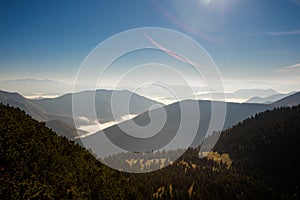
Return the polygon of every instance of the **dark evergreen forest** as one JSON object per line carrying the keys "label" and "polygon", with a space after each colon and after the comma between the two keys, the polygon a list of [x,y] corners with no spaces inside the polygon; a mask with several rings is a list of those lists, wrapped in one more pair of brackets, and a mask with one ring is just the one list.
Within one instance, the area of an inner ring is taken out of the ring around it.
{"label": "dark evergreen forest", "polygon": [[[151,173],[131,174],[117,171],[107,167],[93,157],[86,149],[62,136],[58,136],[55,132],[45,126],[45,123],[34,120],[21,109],[0,104],[0,199],[296,199],[299,191],[299,156],[298,150],[300,139],[300,106],[279,108],[261,113],[246,120],[229,129],[222,131],[219,139],[213,150],[203,158],[199,159],[199,148],[190,148],[174,163],[160,170]],[[161,152],[161,157],[171,155],[175,152]],[[134,166],[127,166],[140,168],[138,161]],[[127,156],[120,155],[120,162]],[[212,135],[206,139],[211,139]]]}

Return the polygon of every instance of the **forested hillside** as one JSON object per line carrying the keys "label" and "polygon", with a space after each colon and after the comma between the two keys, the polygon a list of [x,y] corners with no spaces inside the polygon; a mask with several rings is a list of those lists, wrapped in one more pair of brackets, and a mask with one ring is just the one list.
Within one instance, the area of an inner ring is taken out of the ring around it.
{"label": "forested hillside", "polygon": [[56,133],[47,128],[44,123],[41,123],[34,120],[18,108],[14,108],[0,104],[0,144],[1,148],[0,155],[0,199],[100,199],[127,199],[134,198],[133,192],[128,186],[127,181],[121,173],[113,170],[103,165],[98,161],[85,149],[63,137],[59,137]]}
{"label": "forested hillside", "polygon": [[[124,173],[108,168],[95,159],[89,152],[73,142],[68,140],[64,137],[59,137],[42,123],[34,120],[18,108],[0,105],[0,143],[1,147],[0,158],[0,199],[151,199],[285,199],[296,199],[299,185],[299,170],[297,145],[299,144],[300,122],[300,106],[289,108],[282,108],[264,112],[244,121],[229,129],[222,132],[219,140],[213,151],[205,153],[205,158],[199,159],[199,148],[189,148],[180,159],[165,168],[151,173],[133,174]],[[115,161],[128,163],[128,167],[141,167],[141,162],[129,162],[125,154],[120,157],[112,157]],[[163,159],[174,153],[173,151],[156,153]],[[161,164],[162,160],[154,160],[149,165]]]}
{"label": "forested hillside", "polygon": [[300,105],[295,107],[277,108],[271,111],[267,111],[256,115],[249,119],[245,120],[232,128],[222,132],[217,144],[213,149],[221,153],[229,153],[231,158],[235,161],[235,166],[240,170],[252,172],[259,169],[276,185],[277,189],[286,192],[291,192],[300,186],[300,168],[299,159],[300,129]]}
{"label": "forested hillside", "polygon": [[[198,153],[200,148],[190,148],[181,158],[171,165],[161,170],[147,174],[131,175],[131,184],[138,182],[144,182],[138,186],[143,194],[150,193],[148,198],[169,199],[249,199],[295,199],[299,198],[300,173],[299,156],[298,152],[300,141],[300,106],[293,107],[279,108],[261,113],[244,121],[229,129],[222,132],[217,143],[212,152],[205,152],[205,158],[199,159]],[[132,167],[139,168],[139,161]]]}

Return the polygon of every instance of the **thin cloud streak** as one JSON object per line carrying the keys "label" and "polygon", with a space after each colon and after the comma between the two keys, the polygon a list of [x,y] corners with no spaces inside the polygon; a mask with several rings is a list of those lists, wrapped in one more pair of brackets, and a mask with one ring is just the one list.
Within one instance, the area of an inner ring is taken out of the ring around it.
{"label": "thin cloud streak", "polygon": [[284,67],[290,69],[296,68],[300,68],[300,63],[299,63],[292,65]]}
{"label": "thin cloud streak", "polygon": [[290,2],[298,6],[300,6],[300,0],[291,0]]}
{"label": "thin cloud streak", "polygon": [[176,59],[188,64],[195,66],[202,67],[201,65],[194,63],[191,61],[183,57],[168,49],[164,47],[157,42],[148,35],[145,33],[144,32],[145,37],[154,45],[159,49],[163,51],[165,53],[171,56]]}
{"label": "thin cloud streak", "polygon": [[293,54],[294,52],[290,50],[265,50],[261,51],[256,51],[255,53],[261,54],[265,55],[263,54],[269,54],[282,55],[286,55]]}
{"label": "thin cloud streak", "polygon": [[289,72],[293,70],[300,70],[300,63],[298,63],[291,65],[282,67],[279,69],[274,70],[274,71],[279,72]]}
{"label": "thin cloud streak", "polygon": [[265,32],[265,34],[272,36],[278,36],[293,35],[300,35],[300,30],[292,30],[294,31],[289,31],[275,32]]}
{"label": "thin cloud streak", "polygon": [[75,137],[75,139],[81,138],[85,138],[86,137],[94,134],[98,132],[107,128],[125,121],[130,120],[137,116],[136,114],[134,115],[129,114],[121,117],[121,118],[114,121],[110,121],[105,123],[100,124],[97,120],[95,121],[91,121],[87,118],[85,117],[81,117],[79,118],[83,121],[90,121],[90,125],[87,125],[78,127],[78,129],[84,131],[88,132],[88,133]]}

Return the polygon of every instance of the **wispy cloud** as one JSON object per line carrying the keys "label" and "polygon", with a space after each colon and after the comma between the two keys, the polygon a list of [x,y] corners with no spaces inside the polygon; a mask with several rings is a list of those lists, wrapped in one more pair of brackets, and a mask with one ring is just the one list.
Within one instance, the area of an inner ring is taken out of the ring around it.
{"label": "wispy cloud", "polygon": [[274,32],[265,32],[265,34],[272,36],[278,36],[293,35],[300,35],[300,30],[291,30],[293,31],[288,31]]}
{"label": "wispy cloud", "polygon": [[290,2],[296,4],[294,5],[300,6],[300,0],[290,0]]}
{"label": "wispy cloud", "polygon": [[129,115],[125,115],[118,119],[114,121],[111,121],[103,123],[102,124],[97,121],[99,120],[91,120],[84,116],[77,118],[82,121],[87,122],[88,125],[79,126],[78,129],[81,130],[88,132],[87,134],[81,135],[75,138],[83,138],[94,134],[100,131],[117,124],[128,120],[132,119],[138,115],[134,115],[128,114]]}
{"label": "wispy cloud", "polygon": [[282,67],[278,69],[277,69],[273,71],[280,72],[288,72],[296,70],[300,70],[300,63],[298,63],[291,65]]}
{"label": "wispy cloud", "polygon": [[148,35],[145,33],[144,32],[145,37],[154,45],[159,49],[161,50],[165,53],[171,56],[176,59],[189,64],[195,66],[202,67],[202,66],[187,59],[166,48],[161,45]]}
{"label": "wispy cloud", "polygon": [[287,55],[292,54],[295,52],[288,50],[265,50],[261,51],[257,51],[257,53],[262,54],[270,54],[283,55]]}

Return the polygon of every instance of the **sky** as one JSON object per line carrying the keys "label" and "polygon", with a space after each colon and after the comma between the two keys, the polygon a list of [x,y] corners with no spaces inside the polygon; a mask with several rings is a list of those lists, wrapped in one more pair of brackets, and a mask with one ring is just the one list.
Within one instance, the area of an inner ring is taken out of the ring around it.
{"label": "sky", "polygon": [[38,79],[49,79],[71,84],[72,83],[81,64],[86,57],[99,43],[116,34],[133,28],[146,27],[161,27],[175,30],[187,35],[203,46],[218,67],[224,82],[226,89],[231,90],[242,88],[272,88],[282,92],[288,92],[300,89],[300,0],[176,0],[134,0],[122,1],[113,0],[109,1],[83,0],[45,0],[41,1],[35,0],[20,1],[14,0],[0,0],[0,80],[29,78]]}

